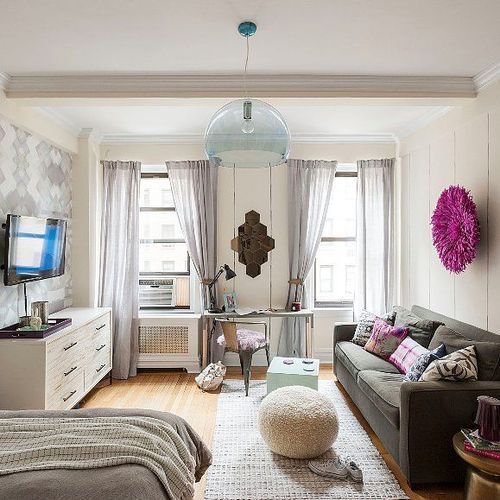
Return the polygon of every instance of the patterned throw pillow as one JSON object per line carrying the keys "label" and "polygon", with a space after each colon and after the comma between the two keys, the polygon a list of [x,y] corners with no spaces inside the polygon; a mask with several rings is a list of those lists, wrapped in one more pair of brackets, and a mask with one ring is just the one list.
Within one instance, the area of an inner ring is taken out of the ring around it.
{"label": "patterned throw pillow", "polygon": [[364,348],[367,351],[388,360],[391,355],[398,347],[408,334],[408,328],[398,327],[394,327],[388,324],[380,318],[375,320],[372,333],[367,343]]}
{"label": "patterned throw pillow", "polygon": [[429,351],[410,337],[406,337],[397,348],[395,352],[389,357],[389,362],[395,366],[401,373],[406,374],[411,367],[419,357],[429,352]]}
{"label": "patterned throw pillow", "polygon": [[420,378],[431,362],[443,357],[447,354],[444,344],[440,344],[436,349],[427,352],[419,357],[411,367],[407,371],[403,381],[417,382]]}
{"label": "patterned throw pillow", "polygon": [[454,352],[442,358],[432,362],[425,371],[420,379],[422,381],[428,381],[445,380],[458,381],[477,380],[478,369],[476,353],[474,344],[463,349]]}
{"label": "patterned throw pillow", "polygon": [[[367,311],[363,310],[360,315],[354,335],[351,341],[356,344],[364,347],[368,341],[371,335],[373,328],[374,322],[378,317],[374,314]],[[390,325],[393,325],[396,314],[395,312],[390,312],[385,314],[380,318]]]}

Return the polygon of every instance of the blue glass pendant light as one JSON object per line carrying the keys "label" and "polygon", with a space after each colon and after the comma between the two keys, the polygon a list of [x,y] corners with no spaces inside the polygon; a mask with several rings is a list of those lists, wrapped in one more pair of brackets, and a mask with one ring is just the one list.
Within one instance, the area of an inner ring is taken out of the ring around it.
{"label": "blue glass pendant light", "polygon": [[[217,111],[211,119],[205,133],[205,149],[208,158],[215,161],[221,166],[241,168],[249,168],[275,166],[285,162],[288,158],[290,145],[290,134],[286,123],[280,114],[275,108],[260,100],[249,98],[232,101]],[[248,59],[248,38],[254,34],[257,28],[253,22],[242,22],[238,28],[239,33],[247,39],[247,53],[244,78],[246,88],[246,74]]]}

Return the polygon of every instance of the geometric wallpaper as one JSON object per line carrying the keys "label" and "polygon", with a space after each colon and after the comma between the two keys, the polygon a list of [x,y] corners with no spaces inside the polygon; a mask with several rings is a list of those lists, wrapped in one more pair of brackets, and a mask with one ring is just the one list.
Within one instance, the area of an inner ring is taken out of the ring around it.
{"label": "geometric wallpaper", "polygon": [[[49,300],[51,312],[70,306],[72,301],[71,256],[72,230],[72,156],[66,152],[12,124],[0,115],[0,226],[6,221],[6,215],[10,213],[22,215],[63,218],[67,220],[67,233],[65,275],[36,282],[27,283],[28,303],[28,312],[30,303],[35,300]],[[3,286],[3,270],[0,274],[0,327],[17,322],[19,316],[24,314],[24,300],[22,285]],[[4,230],[0,227],[0,263],[4,263]]]}

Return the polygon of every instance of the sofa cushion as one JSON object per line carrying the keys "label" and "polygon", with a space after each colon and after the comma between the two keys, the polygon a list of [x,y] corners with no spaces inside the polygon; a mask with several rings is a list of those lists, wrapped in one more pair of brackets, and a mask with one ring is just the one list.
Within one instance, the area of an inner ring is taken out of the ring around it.
{"label": "sofa cushion", "polygon": [[500,335],[499,342],[491,342],[469,339],[452,329],[445,326],[440,326],[436,331],[428,348],[433,349],[439,345],[444,344],[448,354],[467,347],[474,344],[477,357],[478,369],[478,379],[486,381],[491,380],[500,381]]}
{"label": "sofa cushion", "polygon": [[360,388],[373,403],[385,416],[394,427],[399,428],[400,387],[403,383],[403,374],[386,373],[373,370],[364,370],[359,372],[358,377],[358,384]]}
{"label": "sofa cushion", "polygon": [[[352,339],[352,342],[363,347],[365,346],[371,336],[374,324],[378,316],[373,313],[363,310],[360,314],[354,335]],[[395,312],[389,312],[380,317],[383,321],[393,326],[395,317]]]}
{"label": "sofa cushion", "polygon": [[441,322],[427,319],[422,319],[404,307],[396,306],[392,309],[396,314],[394,322],[394,326],[404,326],[409,328],[409,332],[408,336],[413,339],[427,349],[431,340],[438,327],[443,324]]}
{"label": "sofa cushion", "polygon": [[377,370],[381,372],[400,374],[397,368],[388,362],[366,351],[360,346],[348,341],[341,341],[336,344],[335,352],[336,356],[342,363],[353,377],[357,381],[358,373],[362,370]]}

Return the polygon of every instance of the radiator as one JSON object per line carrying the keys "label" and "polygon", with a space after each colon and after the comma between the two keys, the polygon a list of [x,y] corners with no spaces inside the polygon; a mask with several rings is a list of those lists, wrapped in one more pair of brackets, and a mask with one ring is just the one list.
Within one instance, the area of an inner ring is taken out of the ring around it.
{"label": "radiator", "polygon": [[164,325],[160,326],[139,326],[139,351],[143,354],[187,354],[189,351],[189,330],[188,326],[175,326]]}
{"label": "radiator", "polygon": [[183,368],[190,372],[199,372],[199,341],[200,331],[199,327],[200,315],[196,314],[183,315],[179,314],[165,317],[145,316],[139,319],[139,353],[138,368]]}

